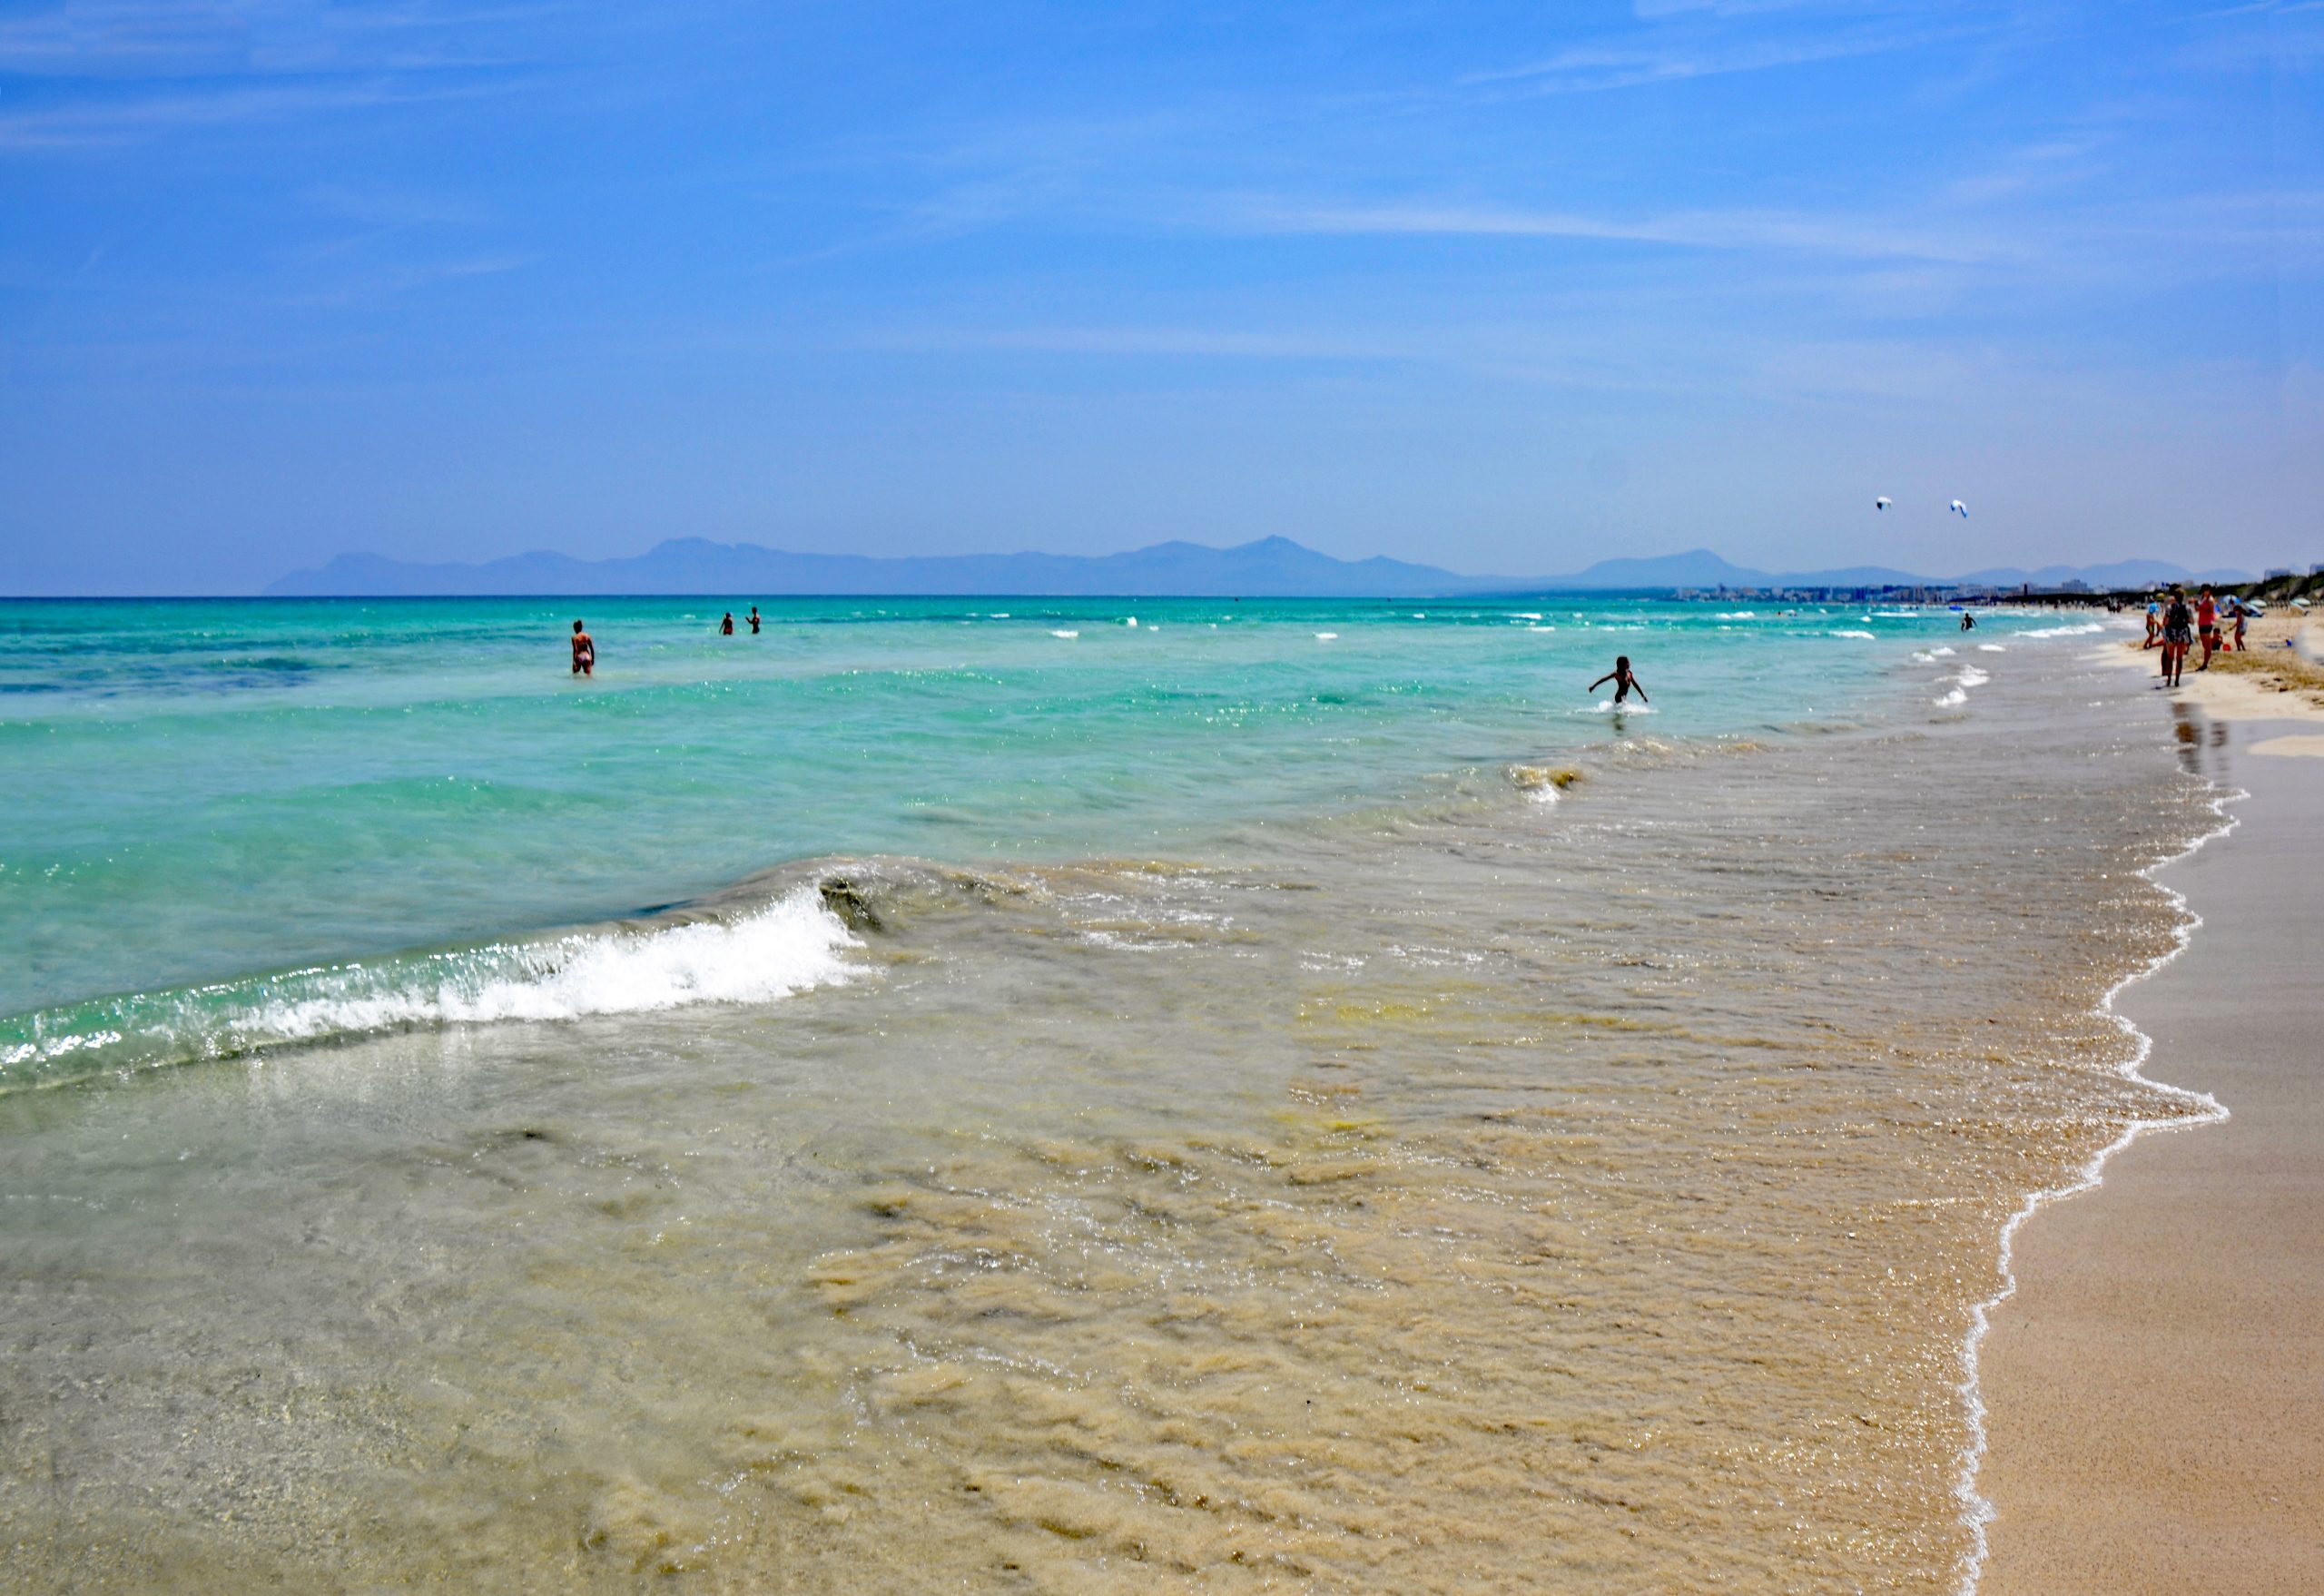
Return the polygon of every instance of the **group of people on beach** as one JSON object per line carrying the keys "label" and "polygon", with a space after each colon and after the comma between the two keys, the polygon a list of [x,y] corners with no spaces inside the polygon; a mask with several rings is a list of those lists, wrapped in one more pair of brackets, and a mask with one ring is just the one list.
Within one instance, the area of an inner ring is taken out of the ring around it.
{"label": "group of people on beach", "polygon": [[2191,607],[2181,584],[2172,584],[2167,596],[2151,602],[2147,616],[2147,634],[2143,647],[2162,649],[2161,680],[2175,687],[2182,678],[2187,655],[2199,642],[2203,652],[2198,671],[2208,669],[2215,652],[2244,652],[2250,614],[2240,599],[2230,595],[2226,601],[2225,617],[2231,626],[2231,635],[2221,627],[2222,608],[2211,586],[2203,585],[2194,604]]}

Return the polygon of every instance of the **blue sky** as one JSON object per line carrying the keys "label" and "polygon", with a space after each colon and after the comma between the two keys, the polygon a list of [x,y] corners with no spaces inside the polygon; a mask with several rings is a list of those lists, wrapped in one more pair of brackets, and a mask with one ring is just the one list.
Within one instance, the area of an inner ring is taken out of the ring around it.
{"label": "blue sky", "polygon": [[1222,544],[1280,532],[1323,549],[1522,575],[1707,544],[1742,562],[1787,568],[1876,560],[1929,571],[2140,556],[2260,566],[2324,555],[2324,5],[1945,4],[1029,5],[21,4],[0,0],[0,591],[236,591],[344,550],[466,559],[544,547],[608,556],[681,535],[880,554],[1032,548],[1098,553],[1177,536]]}

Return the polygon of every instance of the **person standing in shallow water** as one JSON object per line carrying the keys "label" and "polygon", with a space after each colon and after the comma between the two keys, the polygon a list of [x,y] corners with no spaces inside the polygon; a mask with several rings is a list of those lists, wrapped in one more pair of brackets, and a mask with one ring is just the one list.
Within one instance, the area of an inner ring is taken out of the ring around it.
{"label": "person standing in shallow water", "polygon": [[747,620],[751,634],[755,635],[761,633],[761,616],[754,604],[748,614]]}
{"label": "person standing in shallow water", "polygon": [[593,676],[595,658],[594,640],[585,629],[583,621],[576,619],[573,624],[573,633],[571,640],[571,673],[586,676]]}
{"label": "person standing in shallow water", "polygon": [[1616,683],[1617,690],[1614,704],[1618,707],[1623,704],[1631,691],[1636,690],[1643,704],[1651,703],[1633,673],[1629,656],[1621,655],[1617,658],[1613,670],[1591,684],[1588,691],[1593,692],[1609,681]]}
{"label": "person standing in shallow water", "polygon": [[731,636],[735,633],[734,619],[731,612],[724,612],[720,627],[721,635]]}

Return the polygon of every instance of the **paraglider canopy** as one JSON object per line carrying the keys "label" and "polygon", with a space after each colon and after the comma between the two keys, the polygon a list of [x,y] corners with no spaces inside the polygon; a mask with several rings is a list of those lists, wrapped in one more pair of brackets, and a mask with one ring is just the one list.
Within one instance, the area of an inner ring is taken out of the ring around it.
{"label": "paraglider canopy", "polygon": [[1960,515],[1965,519],[1968,516],[1968,511],[1964,502],[1957,498],[1951,500],[1950,507],[1952,511]]}
{"label": "paraglider canopy", "polygon": [[1875,502],[1876,510],[1884,511],[1890,507],[1892,500],[1887,497],[1882,496],[1876,498]]}

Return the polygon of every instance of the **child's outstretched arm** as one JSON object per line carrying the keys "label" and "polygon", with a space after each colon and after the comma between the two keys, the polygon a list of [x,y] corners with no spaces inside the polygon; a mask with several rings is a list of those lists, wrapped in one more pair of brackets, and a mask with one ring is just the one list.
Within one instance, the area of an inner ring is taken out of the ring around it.
{"label": "child's outstretched arm", "polygon": [[1615,673],[1610,672],[1591,684],[1584,691],[1594,691],[1607,682],[1615,680]]}

